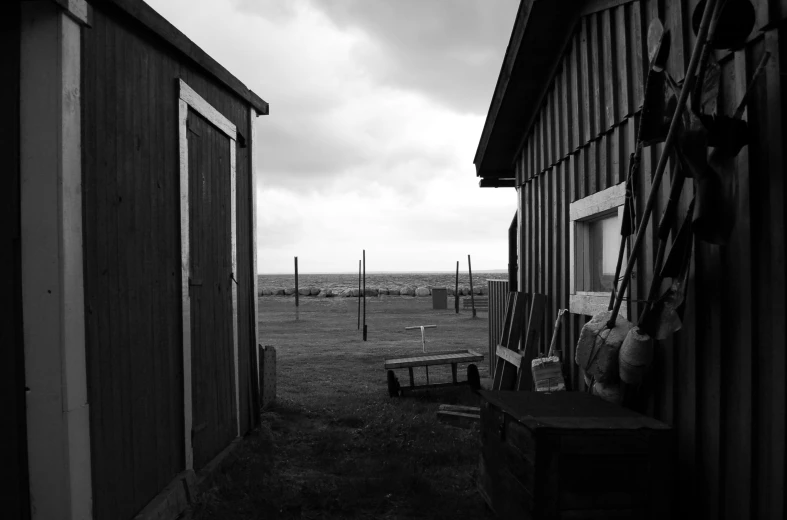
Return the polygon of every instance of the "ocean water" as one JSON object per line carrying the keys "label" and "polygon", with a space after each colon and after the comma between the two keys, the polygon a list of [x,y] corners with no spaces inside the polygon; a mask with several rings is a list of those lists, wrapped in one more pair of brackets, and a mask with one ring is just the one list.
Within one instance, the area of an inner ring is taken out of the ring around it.
{"label": "ocean water", "polygon": [[[407,286],[418,287],[438,287],[455,288],[456,273],[444,272],[435,273],[425,272],[397,272],[393,273],[381,272],[366,272],[366,289],[400,289]],[[299,273],[299,288],[312,287],[323,289],[350,289],[359,287],[357,273],[351,273],[303,274]],[[295,286],[293,274],[261,274],[258,279],[258,288],[289,288]],[[473,286],[486,286],[487,279],[507,279],[507,271],[473,271]],[[459,285],[466,287],[470,286],[469,272],[459,271]]]}

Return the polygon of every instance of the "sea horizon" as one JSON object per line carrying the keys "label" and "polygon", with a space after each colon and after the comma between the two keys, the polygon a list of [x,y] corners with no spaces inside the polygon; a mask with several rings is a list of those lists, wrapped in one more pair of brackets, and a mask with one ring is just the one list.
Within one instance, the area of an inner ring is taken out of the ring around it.
{"label": "sea horizon", "polygon": [[[378,271],[366,270],[367,275],[372,274],[455,274],[457,270],[423,270],[405,271],[383,270]],[[357,274],[359,271],[326,272],[326,271],[299,271],[299,275],[348,275]],[[257,276],[267,276],[290,275],[294,275],[294,270],[283,272],[260,272]],[[474,273],[507,273],[508,269],[474,269]],[[468,270],[459,270],[460,275]]]}

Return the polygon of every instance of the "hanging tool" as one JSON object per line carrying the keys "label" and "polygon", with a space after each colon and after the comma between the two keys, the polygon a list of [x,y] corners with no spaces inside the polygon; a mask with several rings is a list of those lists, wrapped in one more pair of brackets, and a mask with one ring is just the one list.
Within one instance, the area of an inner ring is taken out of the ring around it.
{"label": "hanging tool", "polygon": [[[715,8],[717,0],[708,0],[708,8],[704,14],[680,94],[664,144],[663,150],[653,176],[650,192],[629,258],[613,309],[596,315],[583,327],[577,347],[576,360],[593,379],[598,375],[606,375],[612,370],[606,370],[598,364],[593,364],[598,352],[605,348],[607,352],[613,351],[615,356],[632,324],[626,320],[618,318],[619,311],[636,262],[637,256],[645,236],[648,223],[659,191],[659,187],[680,125],[680,119],[684,110],[696,76],[702,49],[706,40],[711,19],[711,14]],[[618,375],[613,376],[609,374],[610,379],[618,379]],[[609,344],[614,340],[616,344]]]}
{"label": "hanging tool", "polygon": [[661,118],[659,111],[652,105],[652,100],[655,94],[664,97],[659,90],[663,90],[662,82],[658,78],[664,72],[669,53],[670,46],[669,31],[665,31],[660,20],[656,19],[650,25],[648,33],[648,54],[650,65],[646,80],[646,86],[644,95],[642,112],[638,125],[635,152],[630,155],[629,161],[629,171],[626,184],[624,207],[624,212],[621,222],[621,240],[608,310],[612,311],[617,294],[617,288],[627,243],[630,236],[636,229],[636,215],[633,195],[641,161],[644,137],[658,140],[659,130],[642,130],[655,126],[664,126],[659,122],[655,125],[649,122],[656,115]]}

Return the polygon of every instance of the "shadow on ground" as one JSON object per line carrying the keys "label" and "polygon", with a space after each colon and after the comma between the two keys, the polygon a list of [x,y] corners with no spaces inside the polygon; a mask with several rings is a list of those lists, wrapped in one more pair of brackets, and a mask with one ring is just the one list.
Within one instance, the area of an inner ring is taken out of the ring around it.
{"label": "shadow on ground", "polygon": [[[262,341],[277,347],[279,400],[261,415],[262,426],[249,435],[226,470],[216,478],[214,486],[200,498],[190,514],[196,519],[357,518],[492,518],[475,489],[474,478],[478,459],[479,429],[465,430],[442,424],[435,419],[439,404],[478,404],[478,397],[465,387],[420,391],[401,398],[388,398],[383,359],[421,351],[420,335],[403,331],[406,325],[438,324],[438,328],[427,331],[427,350],[471,348],[486,352],[486,314],[474,320],[467,315],[429,309],[430,301],[397,297],[367,301],[369,341],[363,342],[357,328],[357,303],[344,300],[306,300],[295,321],[291,300],[283,298],[261,298]],[[430,381],[450,381],[450,368],[430,368]],[[487,363],[479,363],[482,377],[488,374]],[[424,373],[416,372],[416,383],[425,382]],[[398,374],[403,383],[406,378],[406,369]]]}

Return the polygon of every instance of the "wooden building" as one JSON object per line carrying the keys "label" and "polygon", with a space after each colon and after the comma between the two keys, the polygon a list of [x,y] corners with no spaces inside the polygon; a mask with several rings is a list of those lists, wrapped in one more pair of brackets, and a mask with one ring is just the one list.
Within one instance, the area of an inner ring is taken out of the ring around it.
{"label": "wooden building", "polygon": [[[785,518],[785,412],[787,364],[785,233],[785,83],[787,3],[782,0],[753,0],[755,25],[741,50],[715,52],[721,69],[719,112],[730,115],[739,103],[755,68],[766,51],[771,55],[764,72],[755,85],[744,116],[749,125],[751,141],[726,167],[725,176],[732,180],[736,221],[727,245],[711,245],[694,237],[687,303],[682,329],[657,345],[656,359],[645,385],[646,413],[675,427],[675,518]],[[666,70],[677,80],[683,79],[696,38],[691,17],[700,0],[522,0],[474,161],[483,186],[515,186],[518,193],[518,290],[548,295],[544,329],[550,331],[558,309],[572,310],[559,339],[574,390],[582,390],[584,383],[573,356],[582,325],[609,300],[608,292],[595,293],[581,281],[578,231],[600,209],[617,216],[643,99],[643,84],[647,69],[647,29],[657,16],[670,32],[671,48]],[[657,242],[655,223],[665,206],[670,184],[669,168],[661,187],[629,293],[628,316],[638,316],[653,276]],[[645,147],[634,200],[641,212],[649,195],[651,177],[663,146]],[[680,201],[675,234],[693,195],[693,184],[687,181]]]}
{"label": "wooden building", "polygon": [[3,8],[0,35],[4,44],[0,140],[7,182],[2,194],[2,230],[3,310],[0,314],[0,398],[10,423],[2,449],[2,506],[4,518],[64,519],[157,518],[181,509],[201,477],[259,421],[256,292],[254,121],[269,111],[266,103],[141,0],[14,0]]}

